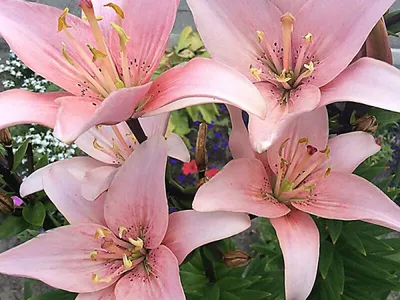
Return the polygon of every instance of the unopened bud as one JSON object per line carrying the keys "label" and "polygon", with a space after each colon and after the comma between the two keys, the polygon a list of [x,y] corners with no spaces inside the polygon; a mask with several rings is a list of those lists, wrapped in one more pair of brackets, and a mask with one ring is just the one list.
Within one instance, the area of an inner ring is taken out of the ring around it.
{"label": "unopened bud", "polygon": [[204,177],[208,162],[208,158],[206,149],[207,131],[207,124],[205,123],[201,123],[199,127],[199,130],[196,143],[195,156],[195,160],[199,174],[199,177],[202,178]]}
{"label": "unopened bud", "polygon": [[0,129],[0,143],[2,144],[6,147],[11,147],[12,145],[12,137],[10,132],[8,128],[4,128],[6,129]]}
{"label": "unopened bud", "polygon": [[375,133],[377,130],[379,126],[375,117],[373,116],[366,115],[361,117],[356,120],[354,125],[354,129],[358,131],[362,131],[370,133]]}
{"label": "unopened bud", "polygon": [[0,193],[0,213],[7,214],[12,214],[14,211],[14,203],[12,198],[6,195]]}
{"label": "unopened bud", "polygon": [[232,268],[236,267],[240,267],[244,266],[248,264],[250,260],[250,256],[246,253],[240,250],[237,250],[233,251],[229,251],[224,254],[223,259],[225,265]]}

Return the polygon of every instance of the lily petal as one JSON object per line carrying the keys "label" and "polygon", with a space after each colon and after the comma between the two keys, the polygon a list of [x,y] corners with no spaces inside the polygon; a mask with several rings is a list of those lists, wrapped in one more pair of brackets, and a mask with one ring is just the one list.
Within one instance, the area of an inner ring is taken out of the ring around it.
{"label": "lily petal", "polygon": [[254,158],[254,154],[255,155],[250,143],[248,131],[244,123],[242,115],[242,110],[230,105],[227,106],[230,115],[232,131],[229,137],[229,147],[231,152],[234,159],[245,158]]}
{"label": "lily petal", "polygon": [[277,234],[284,258],[285,272],[285,289],[286,299],[301,300],[307,299],[311,291],[315,281],[317,271],[319,255],[319,232],[317,227],[311,217],[304,213],[294,209],[290,214],[280,218],[270,220]]}
{"label": "lily petal", "polygon": [[[82,83],[82,77],[74,67],[72,67],[62,54],[62,43],[65,43],[68,54],[72,59],[83,67],[87,66],[81,55],[72,42],[63,31],[57,34],[58,19],[61,15],[62,11],[54,7],[40,4],[22,1],[5,0],[0,2],[0,35],[6,40],[10,47],[27,66],[51,82],[71,93],[77,95],[81,94],[82,87],[78,85]],[[74,15],[68,14],[67,19],[67,23],[71,26],[68,30],[82,48],[85,53],[90,57],[90,52],[85,46],[86,42],[94,46],[94,40],[89,26],[82,20]]]}
{"label": "lily petal", "polygon": [[96,292],[88,293],[81,293],[74,299],[77,300],[116,300],[114,293],[115,287],[115,285],[113,285],[106,288]]}
{"label": "lily petal", "polygon": [[91,101],[87,101],[87,98],[71,97],[60,98],[60,107],[56,125],[54,131],[55,136],[67,143],[71,143],[87,130],[96,125],[102,124],[106,124],[110,125],[119,123],[130,118],[134,112],[139,101],[142,100],[151,87],[152,83],[141,86],[117,90],[112,93],[96,108],[98,103]]}
{"label": "lily petal", "polygon": [[190,162],[190,154],[188,149],[181,137],[176,134],[172,133],[169,133],[167,138],[168,150],[168,156],[179,160],[183,162]]}
{"label": "lily petal", "polygon": [[118,236],[119,227],[123,226],[130,229],[126,233],[126,237],[136,239],[139,237],[144,237],[144,244],[146,249],[154,249],[160,245],[167,229],[168,221],[168,208],[165,187],[165,174],[167,154],[167,143],[163,137],[155,136],[143,143],[131,154],[126,162],[120,168],[111,184],[106,197],[105,208],[105,217],[108,225]]}
{"label": "lily petal", "polygon": [[394,67],[380,61],[368,58],[362,58],[351,65],[329,84],[321,89],[322,92],[320,106],[324,106],[334,102],[347,101],[362,103],[367,105],[374,106],[393,111],[400,112],[400,101],[397,101],[399,91],[400,71]]}
{"label": "lily petal", "polygon": [[108,189],[118,170],[118,168],[111,166],[101,166],[101,167],[88,171],[85,175],[82,182],[81,189],[81,193],[83,197],[87,200],[91,201],[95,200],[104,192]]}
{"label": "lily petal", "polygon": [[103,164],[89,157],[74,157],[74,158],[62,160],[48,165],[44,167],[37,170],[25,179],[22,183],[20,189],[20,193],[22,197],[32,194],[39,191],[43,190],[43,179],[51,168],[56,167],[65,168],[72,174],[79,179],[82,179],[85,173],[90,170],[99,167]]}
{"label": "lily petal", "polygon": [[319,181],[313,191],[311,199],[305,203],[299,202],[293,202],[292,205],[298,209],[324,218],[344,220],[362,220],[387,227],[400,232],[400,208],[379,189],[371,183],[359,176],[333,171],[328,177]]}
{"label": "lily petal", "polygon": [[218,0],[220,1],[208,0],[201,1],[195,0],[187,0],[188,3],[194,16],[195,22],[205,44],[213,59],[231,66],[245,75],[251,80],[255,81],[254,77],[252,77],[249,70],[251,65],[256,66],[260,65],[258,58],[263,56],[263,51],[261,45],[258,40],[257,31],[261,31],[265,32],[265,40],[272,44],[276,42],[280,44],[281,38],[281,34],[280,19],[282,14],[276,6],[269,1],[261,0],[244,1]]}
{"label": "lily petal", "polygon": [[309,140],[309,144],[320,150],[324,150],[328,142],[328,135],[329,131],[328,116],[326,108],[322,107],[314,111],[302,114],[296,117],[283,128],[281,128],[282,133],[291,133],[289,134],[282,134],[269,149],[267,153],[269,164],[274,172],[277,173],[278,167],[280,164],[281,158],[279,154],[281,146],[285,143],[282,152],[283,157],[288,160],[292,158],[298,145],[299,140],[305,138]]}
{"label": "lily petal", "polygon": [[0,119],[0,128],[3,128],[15,125],[35,123],[43,125],[50,128],[54,128],[56,120],[59,104],[55,102],[55,99],[69,95],[68,93],[62,93],[58,92],[52,93],[35,93],[20,89],[15,89],[0,93],[0,111],[5,112]]}
{"label": "lily petal", "polygon": [[199,212],[191,210],[187,210],[174,213],[170,215],[168,229],[163,244],[169,248],[174,253],[178,260],[179,264],[183,262],[187,255],[195,249],[203,245],[235,235],[249,228],[251,224],[249,215],[241,213],[219,212]]}
{"label": "lily petal", "polygon": [[328,145],[330,148],[330,152],[331,158],[329,163],[334,171],[338,172],[351,173],[367,158],[375,154],[380,150],[380,146],[376,144],[374,137],[367,133],[358,131],[339,135],[333,138],[329,139]]}
{"label": "lily petal", "polygon": [[263,120],[257,117],[250,115],[249,120],[249,126],[250,140],[254,149],[258,152],[261,153],[268,149],[276,140],[280,139],[285,131],[285,129],[292,121],[295,116],[307,112],[312,111],[318,104],[320,100],[320,91],[316,86],[310,85],[304,85],[294,90],[290,94],[290,99],[286,105],[281,104],[283,91],[277,88],[272,84],[263,82],[256,85],[263,96],[265,100],[268,110],[266,118]]}
{"label": "lily petal", "polygon": [[152,115],[174,110],[189,106],[207,103],[225,103],[233,105],[264,119],[266,112],[266,108],[261,95],[251,82],[241,74],[230,67],[209,59],[201,58],[195,58],[186,64],[178,66],[165,72],[155,80],[149,92],[148,98],[148,102],[144,104],[143,111],[147,115]]}
{"label": "lily petal", "polygon": [[172,251],[162,245],[151,251],[147,263],[150,270],[150,274],[144,267],[142,263],[125,276],[119,280],[116,286],[115,293],[117,299],[129,299],[133,294],[137,299],[146,300],[162,299],[169,300],[184,300],[185,298],[182,286],[180,282],[178,262]]}
{"label": "lily petal", "polygon": [[157,135],[164,136],[166,133],[170,117],[170,113],[163,113],[165,114],[160,114],[155,116],[149,117],[139,118],[139,121],[146,135],[146,136],[151,137],[149,136]]}
{"label": "lily petal", "polygon": [[113,284],[115,280],[108,283],[100,283],[94,284],[91,279],[93,273],[103,274],[107,272],[109,267],[105,265],[103,261],[93,261],[89,259],[89,254],[95,249],[101,248],[101,239],[96,240],[92,237],[98,228],[104,228],[100,225],[92,224],[81,224],[60,227],[42,234],[35,238],[21,245],[0,254],[0,273],[11,275],[38,279],[54,287],[72,292],[85,293],[99,291]]}
{"label": "lily petal", "polygon": [[66,167],[58,163],[58,166],[52,167],[43,178],[43,188],[50,199],[55,205],[59,211],[63,214],[70,224],[91,223],[104,225],[105,227],[106,223],[104,217],[104,208],[105,196],[100,197],[95,201],[91,202],[84,199],[81,192],[82,188],[82,182],[73,176]]}
{"label": "lily petal", "polygon": [[[138,0],[134,1],[124,0],[113,0],[112,2],[118,5],[124,12],[125,18],[121,20],[121,26],[131,39],[127,45],[127,55],[131,76],[134,84],[143,84],[148,82],[158,66],[160,61],[164,54],[171,31],[174,24],[179,2],[178,0],[167,0],[163,1],[153,0]],[[119,38],[115,30],[110,26],[110,22],[119,23],[119,16],[109,7],[104,6],[111,2],[108,0],[95,0],[93,6],[96,14],[105,18],[99,24],[102,28],[114,60],[118,65],[120,61],[120,47]],[[119,64],[118,69],[122,67]]]}
{"label": "lily petal", "polygon": [[271,185],[267,174],[262,163],[256,159],[248,159],[244,158],[231,161],[208,182],[201,186],[195,196],[193,207],[195,210],[203,212],[218,211],[244,212],[268,218],[274,218],[286,215],[290,210],[288,207],[280,203],[271,196],[267,196],[271,193]]}
{"label": "lily petal", "polygon": [[[359,51],[371,31],[378,21],[394,2],[394,0],[385,0],[372,2],[368,0],[352,1],[343,1],[329,0],[325,1],[313,0],[309,0],[301,9],[297,15],[295,15],[296,21],[293,32],[295,48],[298,49],[303,42],[303,37],[308,33],[313,34],[313,42],[310,46],[309,50],[319,62],[319,63],[313,74],[313,78],[312,83],[320,87],[327,84],[346,68]],[[369,80],[381,79],[380,75],[376,74]]]}

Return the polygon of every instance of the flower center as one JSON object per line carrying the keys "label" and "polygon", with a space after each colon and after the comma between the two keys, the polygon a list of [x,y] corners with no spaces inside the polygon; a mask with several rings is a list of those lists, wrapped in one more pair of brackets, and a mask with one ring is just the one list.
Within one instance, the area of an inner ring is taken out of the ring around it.
{"label": "flower center", "polygon": [[84,19],[88,21],[94,38],[96,42],[96,47],[86,43],[89,52],[81,46],[70,31],[71,26],[68,25],[66,18],[69,11],[67,7],[58,20],[58,32],[64,32],[73,48],[73,52],[79,55],[80,61],[74,60],[68,53],[70,52],[65,43],[63,42],[62,53],[67,62],[74,68],[80,76],[81,81],[78,85],[81,89],[81,97],[87,96],[100,101],[105,98],[112,92],[120,88],[131,87],[140,82],[132,82],[130,65],[133,65],[133,62],[128,63],[127,48],[126,46],[130,39],[127,35],[122,27],[122,20],[126,17],[123,11],[118,5],[111,3],[105,5],[116,12],[118,19],[115,23],[111,21],[110,25],[118,35],[120,43],[120,66],[117,66],[112,58],[110,50],[105,42],[99,23],[103,17],[96,17],[94,11],[93,6],[91,1],[85,1],[81,0],[79,4],[85,14]]}
{"label": "flower center", "polygon": [[312,33],[307,33],[303,38],[302,42],[294,57],[292,51],[293,46],[292,41],[292,36],[295,20],[294,16],[290,13],[286,13],[281,17],[282,31],[282,46],[279,46],[277,42],[271,44],[266,39],[265,33],[261,31],[256,31],[258,42],[263,49],[262,55],[258,59],[259,66],[250,65],[250,74],[258,81],[264,80],[272,83],[286,91],[296,88],[303,83],[305,79],[311,77],[315,69],[315,65],[319,63],[314,56],[306,55],[312,41]]}
{"label": "flower center", "polygon": [[89,257],[91,261],[103,261],[110,266],[110,272],[103,276],[96,274],[92,274],[92,280],[94,283],[111,282],[116,277],[118,277],[127,272],[133,269],[142,262],[146,264],[145,260],[148,253],[144,246],[143,240],[139,237],[135,239],[127,236],[128,230],[126,227],[121,226],[119,229],[119,238],[114,235],[109,229],[97,229],[94,235],[94,239],[102,239],[100,248],[90,252]]}
{"label": "flower center", "polygon": [[284,150],[288,141],[287,139],[279,148],[280,163],[278,167],[275,184],[273,190],[273,194],[274,198],[284,203],[303,200],[310,196],[318,181],[323,177],[328,176],[331,171],[331,167],[327,163],[330,158],[330,150],[327,146],[324,150],[319,150],[313,146],[308,144],[309,142],[307,138],[303,138],[298,141],[296,148],[293,153]]}

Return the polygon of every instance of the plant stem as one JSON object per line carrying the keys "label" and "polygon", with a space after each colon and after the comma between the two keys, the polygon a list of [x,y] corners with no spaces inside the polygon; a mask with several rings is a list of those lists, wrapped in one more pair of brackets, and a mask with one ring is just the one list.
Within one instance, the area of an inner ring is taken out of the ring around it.
{"label": "plant stem", "polygon": [[209,281],[209,283],[215,283],[216,281],[216,277],[212,261],[211,261],[205,256],[204,251],[204,247],[206,246],[202,246],[201,248],[200,246],[200,253],[202,260],[205,272],[205,274]]}
{"label": "plant stem", "polygon": [[147,136],[145,134],[143,129],[140,124],[138,119],[134,119],[132,118],[126,121],[127,124],[136,138],[140,144],[147,140]]}

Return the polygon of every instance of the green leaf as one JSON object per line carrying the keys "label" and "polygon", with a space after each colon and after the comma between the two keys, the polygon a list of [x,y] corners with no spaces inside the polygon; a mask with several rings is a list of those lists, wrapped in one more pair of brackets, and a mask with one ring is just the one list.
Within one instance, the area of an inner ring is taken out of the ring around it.
{"label": "green leaf", "polygon": [[371,166],[370,164],[364,163],[359,167],[356,169],[355,174],[360,176],[368,180],[369,181],[371,181],[376,177],[386,170],[387,168],[388,159],[387,158],[383,158],[377,162],[373,165]]}
{"label": "green leaf", "polygon": [[342,259],[346,268],[346,273],[350,273],[367,276],[373,278],[392,279],[395,277],[383,268],[370,260],[370,257],[363,256],[351,251],[346,251],[345,255],[342,256]]}
{"label": "green leaf", "polygon": [[204,296],[201,298],[204,300],[219,300],[220,298],[220,290],[218,286],[219,285],[214,284],[210,284],[206,286]]}
{"label": "green leaf", "polygon": [[22,213],[23,216],[25,220],[31,224],[38,226],[42,226],[46,215],[46,211],[45,207],[42,202],[36,202],[34,205],[30,204],[24,207]]}
{"label": "green leaf", "polygon": [[24,300],[28,300],[31,296],[32,298],[32,281],[29,279],[24,279]]}
{"label": "green leaf", "polygon": [[240,298],[233,294],[225,291],[224,291],[221,293],[220,300],[241,300]]}
{"label": "green leaf", "polygon": [[328,218],[327,223],[328,231],[331,238],[333,242],[335,245],[340,235],[342,230],[343,223],[342,221],[334,220],[329,220]]}
{"label": "green leaf", "polygon": [[30,225],[30,224],[25,221],[24,218],[15,216],[8,216],[6,220],[1,224],[0,225],[0,240],[9,238],[20,233],[21,232],[27,229]]}
{"label": "green leaf", "polygon": [[263,291],[255,290],[248,290],[246,289],[242,291],[237,293],[237,296],[241,298],[242,299],[247,299],[256,300],[265,299],[265,298],[270,296],[271,294],[271,293]]}
{"label": "green leaf", "polygon": [[392,123],[396,123],[399,119],[400,121],[400,113],[395,112],[382,109],[373,107],[375,108],[373,108],[370,109],[369,114],[375,116],[377,120],[377,121],[381,126]]}
{"label": "green leaf", "polygon": [[319,266],[319,270],[323,279],[326,279],[328,272],[333,260],[334,251],[334,247],[330,242],[324,241],[321,245],[320,251]]}
{"label": "green leaf", "polygon": [[347,231],[342,234],[346,241],[348,245],[349,245],[365,256],[367,255],[365,248],[362,242],[356,233],[356,232],[351,231]]}
{"label": "green leaf", "polygon": [[14,155],[13,167],[11,171],[13,172],[18,168],[22,161],[24,157],[27,150],[28,145],[29,143],[29,139],[25,140],[17,150]]}
{"label": "green leaf", "polygon": [[359,233],[358,236],[360,239],[365,249],[368,254],[379,253],[387,255],[390,254],[394,254],[395,250],[395,249],[388,244],[382,239],[378,239],[370,235],[363,233]]}
{"label": "green leaf", "polygon": [[44,154],[35,165],[35,170],[37,170],[43,167],[44,167],[49,164],[48,155],[49,154]]}
{"label": "green leaf", "polygon": [[77,294],[68,292],[67,291],[57,290],[49,292],[36,296],[29,298],[29,300],[55,300],[53,299],[62,300],[74,300],[77,296]]}
{"label": "green leaf", "polygon": [[217,281],[217,283],[220,289],[224,291],[227,291],[241,289],[250,285],[252,282],[248,280],[238,277],[225,277]]}
{"label": "green leaf", "polygon": [[55,84],[51,84],[47,87],[46,92],[54,92],[61,91],[62,89],[56,85]]}
{"label": "green leaf", "polygon": [[187,26],[182,30],[178,41],[176,46],[175,47],[175,53],[177,54],[184,49],[189,47],[190,45],[191,40],[190,37],[193,31],[193,29],[191,26]]}
{"label": "green leaf", "polygon": [[344,266],[343,261],[340,255],[337,251],[335,251],[333,257],[333,259],[326,278],[326,281],[331,281],[330,284],[331,285],[333,290],[337,291],[341,294],[343,294],[345,281]]}

